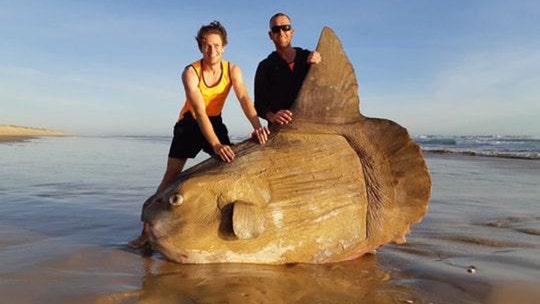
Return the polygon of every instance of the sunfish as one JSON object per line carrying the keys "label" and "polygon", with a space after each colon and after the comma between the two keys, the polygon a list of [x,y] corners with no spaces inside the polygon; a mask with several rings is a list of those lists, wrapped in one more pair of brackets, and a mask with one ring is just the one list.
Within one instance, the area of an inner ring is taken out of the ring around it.
{"label": "sunfish", "polygon": [[143,210],[143,219],[150,224],[150,241],[152,248],[170,260],[182,263],[248,263],[271,264],[302,263],[328,263],[354,259],[389,242],[403,243],[411,225],[420,221],[426,213],[431,192],[431,179],[419,146],[411,139],[406,129],[389,120],[365,117],[361,113],[355,72],[334,32],[326,26],[322,31],[317,48],[323,59],[320,63],[311,67],[293,106],[294,120],[286,126],[275,126],[268,142],[262,146],[248,139],[233,147],[237,156],[231,164],[211,158],[183,172],[171,186],[151,197]]}

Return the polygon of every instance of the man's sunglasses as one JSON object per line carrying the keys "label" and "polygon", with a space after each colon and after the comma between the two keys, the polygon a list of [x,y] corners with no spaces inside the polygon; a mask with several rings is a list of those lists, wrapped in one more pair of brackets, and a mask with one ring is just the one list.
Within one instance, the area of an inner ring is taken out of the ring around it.
{"label": "man's sunglasses", "polygon": [[282,29],[285,32],[287,32],[291,30],[292,28],[290,24],[288,25],[283,25],[275,26],[271,27],[271,32],[275,34],[279,33]]}

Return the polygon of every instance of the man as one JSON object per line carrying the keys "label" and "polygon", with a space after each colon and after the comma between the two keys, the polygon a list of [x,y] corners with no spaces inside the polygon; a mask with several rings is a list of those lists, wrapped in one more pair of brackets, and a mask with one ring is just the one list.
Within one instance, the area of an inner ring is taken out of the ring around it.
{"label": "man", "polygon": [[269,24],[270,26],[269,37],[273,42],[275,46],[275,51],[271,53],[268,57],[259,63],[255,77],[255,107],[259,116],[267,120],[270,124],[287,124],[293,119],[293,113],[289,110],[296,98],[309,69],[309,65],[318,63],[322,60],[320,55],[317,51],[312,52],[300,48],[292,47],[291,43],[294,33],[291,23],[291,19],[286,14],[278,13],[271,17]]}
{"label": "man", "polygon": [[[244,113],[250,122],[254,130],[252,134],[262,144],[266,142],[269,132],[267,128],[261,126],[255,109],[246,89],[240,68],[236,65],[222,59],[227,41],[227,34],[225,29],[219,22],[215,21],[208,25],[202,26],[196,37],[199,49],[203,58],[187,66],[182,73],[182,80],[186,97],[186,101],[180,112],[178,120],[174,128],[174,136],[170,148],[166,171],[157,190],[159,193],[172,183],[182,170],[188,158],[193,158],[202,150],[211,155],[215,155],[225,162],[230,162],[234,160],[235,154],[231,148],[227,128],[222,122],[221,115],[224,103],[232,86]],[[140,248],[148,242],[148,223],[145,223],[140,236],[127,244],[133,248]]]}

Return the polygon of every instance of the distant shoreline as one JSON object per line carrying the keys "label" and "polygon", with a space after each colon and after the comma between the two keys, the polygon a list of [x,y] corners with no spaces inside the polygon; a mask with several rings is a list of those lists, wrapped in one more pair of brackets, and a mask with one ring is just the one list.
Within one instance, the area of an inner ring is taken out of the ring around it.
{"label": "distant shoreline", "polygon": [[43,128],[36,128],[20,126],[12,125],[0,125],[0,142],[4,142],[19,141],[45,136],[65,136],[69,135],[66,132],[58,130],[51,130]]}

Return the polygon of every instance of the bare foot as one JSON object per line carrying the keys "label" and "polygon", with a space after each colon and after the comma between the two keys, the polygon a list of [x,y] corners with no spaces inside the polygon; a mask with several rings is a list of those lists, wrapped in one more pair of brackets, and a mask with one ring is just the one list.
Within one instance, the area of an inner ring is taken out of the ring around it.
{"label": "bare foot", "polygon": [[144,247],[144,246],[148,244],[148,238],[146,235],[142,234],[140,236],[133,240],[132,240],[127,244],[128,246],[129,247],[133,249],[140,249]]}

